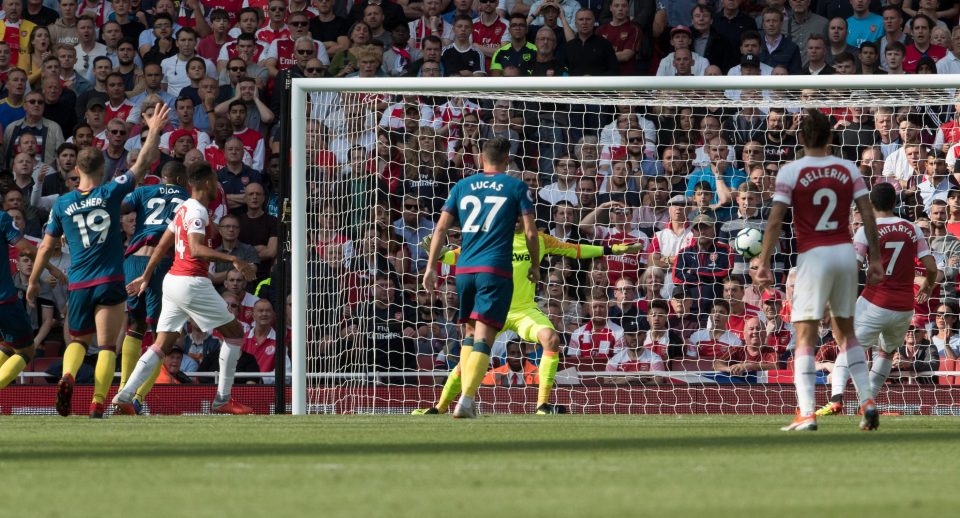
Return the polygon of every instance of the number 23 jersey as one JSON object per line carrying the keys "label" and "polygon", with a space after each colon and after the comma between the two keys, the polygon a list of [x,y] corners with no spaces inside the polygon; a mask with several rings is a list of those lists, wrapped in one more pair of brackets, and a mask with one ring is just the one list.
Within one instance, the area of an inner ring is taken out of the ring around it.
{"label": "number 23 jersey", "polygon": [[829,246],[852,242],[849,227],[851,207],[855,199],[868,194],[865,183],[854,163],[834,157],[811,157],[807,156],[787,164],[777,174],[774,200],[793,207],[794,225],[799,254],[820,246]]}
{"label": "number 23 jersey", "polygon": [[69,289],[77,289],[124,280],[123,264],[124,254],[120,216],[122,203],[125,196],[132,192],[136,184],[133,174],[128,171],[108,182],[85,192],[75,191],[60,196],[52,208],[45,230],[46,234],[57,238],[65,236],[71,257],[71,265],[69,269]]}

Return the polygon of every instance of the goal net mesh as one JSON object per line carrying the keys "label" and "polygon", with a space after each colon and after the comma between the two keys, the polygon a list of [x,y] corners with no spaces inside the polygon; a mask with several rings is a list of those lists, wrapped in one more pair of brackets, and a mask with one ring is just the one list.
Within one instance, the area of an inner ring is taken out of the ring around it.
{"label": "goal net mesh", "polygon": [[[430,234],[452,184],[478,171],[480,147],[487,138],[504,135],[513,142],[510,171],[533,189],[538,227],[551,239],[535,301],[560,335],[561,361],[551,399],[577,413],[788,413],[795,407],[791,356],[795,337],[789,319],[790,283],[787,275],[796,258],[791,226],[786,225],[773,261],[777,292],[766,296],[753,286],[747,261],[737,253],[702,254],[698,268],[675,271],[673,260],[691,242],[691,221],[712,226],[719,251],[747,227],[763,231],[778,168],[803,154],[795,133],[805,107],[821,110],[834,119],[834,154],[856,162],[870,185],[888,181],[898,188],[897,213],[924,228],[943,272],[932,302],[917,306],[915,324],[878,399],[884,410],[914,414],[960,413],[955,372],[957,272],[960,241],[949,231],[960,218],[960,184],[952,175],[960,132],[956,118],[960,103],[954,91],[940,88],[878,89],[732,89],[604,91],[602,80],[597,91],[307,91],[305,149],[294,149],[306,162],[306,200],[306,239],[305,247],[307,279],[294,281],[293,289],[306,294],[306,400],[309,413],[401,413],[433,405],[450,370],[456,365],[463,329],[458,325],[454,265],[439,265],[439,284],[430,292],[420,287],[428,253],[421,240]],[[532,412],[536,406],[540,347],[505,330],[493,346],[491,370],[478,395],[480,412]],[[818,356],[818,406],[826,402],[836,347],[825,321]],[[586,259],[569,253],[565,243],[586,245],[643,244],[642,253]],[[725,372],[744,358],[759,357],[774,367],[763,371]],[[743,331],[758,320],[763,347],[745,347]],[[845,397],[847,413],[857,409],[851,384]],[[448,239],[458,244],[459,228]]]}

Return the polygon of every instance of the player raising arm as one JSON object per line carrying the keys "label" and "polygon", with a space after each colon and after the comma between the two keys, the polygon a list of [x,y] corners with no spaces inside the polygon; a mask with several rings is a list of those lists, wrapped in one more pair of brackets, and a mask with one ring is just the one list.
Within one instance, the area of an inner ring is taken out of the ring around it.
{"label": "player raising arm", "polygon": [[525,183],[504,173],[509,163],[510,141],[498,136],[484,143],[479,162],[483,172],[458,181],[443,206],[441,215],[434,231],[423,282],[424,288],[432,293],[436,286],[437,274],[435,268],[446,240],[446,233],[456,221],[460,222],[463,240],[456,276],[456,283],[460,306],[458,313],[460,322],[466,324],[466,334],[461,346],[460,363],[463,380],[462,395],[453,415],[458,418],[476,418],[474,398],[489,365],[491,345],[497,333],[504,325],[513,293],[512,270],[512,238],[517,219],[522,218],[527,249],[530,253],[530,267],[526,275],[533,284],[539,281],[540,255],[538,235],[535,224],[532,196]]}
{"label": "player raising arm", "polygon": [[[563,413],[567,410],[562,406],[549,403],[550,395],[559,362],[559,337],[553,325],[540,309],[535,301],[536,285],[525,276],[531,266],[525,236],[518,227],[513,238],[513,296],[503,329],[514,331],[523,341],[539,343],[545,349],[539,365],[539,384],[536,412],[541,415]],[[616,244],[609,246],[583,245],[563,242],[541,231],[538,235],[541,262],[544,255],[555,255],[580,259],[596,258],[605,255],[618,255],[642,252],[642,244]],[[461,365],[458,364],[446,381],[436,406],[413,411],[415,415],[445,413],[456,395],[461,389]],[[452,265],[457,264],[460,248],[444,252],[440,262]],[[424,247],[430,249],[430,237],[424,240]]]}
{"label": "player raising arm", "polygon": [[71,253],[68,290],[68,324],[72,338],[63,355],[63,375],[58,385],[56,403],[58,414],[65,416],[70,414],[74,377],[81,365],[95,331],[100,349],[95,370],[95,386],[89,417],[102,418],[105,398],[114,376],[116,361],[116,340],[123,324],[125,299],[121,221],[121,205],[123,200],[146,175],[152,162],[159,158],[159,138],[167,121],[169,110],[164,103],[159,103],[151,116],[146,119],[149,131],[137,160],[130,170],[101,186],[105,163],[101,150],[91,147],[83,148],[78,154],[76,168],[81,176],[77,190],[60,196],[52,208],[27,289],[27,299],[32,304],[39,293],[40,274],[47,266],[56,240],[65,237]]}
{"label": "player raising arm", "polygon": [[849,229],[850,208],[854,201],[861,215],[870,254],[867,276],[868,284],[877,284],[883,276],[875,217],[868,200],[866,185],[854,163],[831,156],[832,129],[829,118],[817,109],[806,109],[799,133],[806,156],[784,166],[777,175],[774,201],[764,236],[762,252],[754,261],[757,267],[755,280],[763,289],[773,283],[773,276],[768,262],[781,236],[781,227],[788,209],[792,206],[798,251],[796,285],[804,287],[793,292],[791,318],[796,328],[796,345],[794,355],[794,375],[799,409],[797,417],[784,431],[816,430],[814,387],[816,375],[814,353],[818,338],[818,326],[829,304],[832,315],[833,331],[841,353],[845,352],[850,372],[856,386],[864,416],[861,428],[874,430],[879,424],[879,414],[869,392],[869,378],[864,350],[854,333],[853,325],[857,288],[857,263]]}
{"label": "player raising arm", "polygon": [[[939,272],[922,231],[913,223],[893,215],[897,195],[892,184],[882,183],[875,185],[870,194],[870,200],[875,210],[884,278],[878,285],[866,287],[857,301],[856,310],[855,335],[865,348],[875,348],[870,375],[870,397],[874,399],[890,373],[893,353],[902,345],[914,315],[914,300],[922,304],[928,300],[935,286]],[[832,376],[831,400],[816,413],[821,416],[836,414],[842,412],[842,396],[848,377],[846,356],[841,352],[837,357]],[[866,263],[869,249],[864,229],[860,228],[854,236],[854,246],[860,263]],[[925,274],[914,294],[915,266],[917,259],[924,266]]]}
{"label": "player raising arm", "polygon": [[127,294],[140,295],[150,286],[152,275],[167,253],[171,245],[175,243],[175,252],[172,266],[163,280],[161,313],[156,327],[158,332],[156,343],[143,353],[124,388],[112,399],[118,413],[132,415],[135,411],[132,401],[135,394],[173,348],[185,323],[190,319],[205,333],[217,328],[224,339],[219,358],[220,367],[217,394],[213,404],[213,413],[248,414],[253,412],[252,408],[231,400],[231,393],[237,362],[240,357],[243,337],[243,326],[230,312],[224,300],[216,291],[208,276],[209,261],[232,263],[248,280],[254,279],[255,269],[252,264],[211,248],[210,241],[214,233],[207,206],[216,198],[218,179],[208,162],[198,162],[187,168],[187,179],[192,192],[191,198],[181,204],[152,254],[143,274],[127,285]]}

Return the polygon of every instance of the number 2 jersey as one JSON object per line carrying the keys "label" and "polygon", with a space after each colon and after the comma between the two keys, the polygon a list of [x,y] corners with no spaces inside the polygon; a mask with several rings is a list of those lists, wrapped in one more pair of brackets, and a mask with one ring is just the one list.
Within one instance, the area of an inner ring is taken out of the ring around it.
{"label": "number 2 jersey", "polygon": [[45,230],[46,234],[59,238],[65,236],[71,257],[68,288],[72,290],[114,282],[124,282],[123,260],[124,254],[120,216],[123,199],[135,189],[136,181],[132,172],[128,171],[108,182],[85,192],[75,191],[60,196],[52,208]]}
{"label": "number 2 jersey", "polygon": [[129,256],[141,248],[147,246],[156,246],[172,220],[178,207],[191,196],[186,188],[173,184],[158,184],[138,187],[123,200],[123,207],[136,213],[135,231],[129,242],[125,255]]}
{"label": "number 2 jersey", "polygon": [[189,243],[189,234],[200,234],[204,236],[204,240],[210,247],[212,235],[209,212],[197,199],[189,198],[179,206],[172,221],[167,227],[175,236],[175,255],[169,274],[181,276],[190,276],[207,278],[209,262],[195,257]]}
{"label": "number 2 jersey", "polygon": [[519,180],[503,173],[492,174],[480,173],[461,180],[455,184],[442,208],[446,212],[450,213],[460,222],[462,238],[461,252],[457,262],[457,273],[491,273],[508,278],[512,277],[513,236],[517,221],[521,214],[532,214],[534,210],[532,197],[526,184]]}
{"label": "number 2 jersey", "polygon": [[[860,296],[880,307],[895,311],[910,311],[914,309],[914,296],[915,262],[930,254],[930,250],[922,232],[915,224],[897,217],[877,218],[880,254],[885,275],[878,285],[867,285]],[[854,236],[854,245],[859,260],[866,264],[869,253],[865,231],[861,227]]]}
{"label": "number 2 jersey", "polygon": [[808,156],[784,165],[777,175],[773,200],[792,206],[798,252],[802,253],[816,247],[850,243],[849,219],[852,203],[858,198],[869,193],[856,165],[851,162],[833,157],[814,157]]}

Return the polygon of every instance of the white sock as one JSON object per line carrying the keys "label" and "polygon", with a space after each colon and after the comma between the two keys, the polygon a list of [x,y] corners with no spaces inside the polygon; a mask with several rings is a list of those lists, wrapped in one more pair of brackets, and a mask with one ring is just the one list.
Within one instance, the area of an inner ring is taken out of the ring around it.
{"label": "white sock", "polygon": [[884,386],[886,380],[891,370],[892,362],[889,358],[878,357],[875,353],[874,360],[869,376],[870,380],[870,397],[875,398],[880,389]]}
{"label": "white sock", "polygon": [[459,405],[465,408],[472,408],[474,404],[474,398],[464,395],[462,395],[459,400]]}
{"label": "white sock", "polygon": [[871,398],[869,371],[867,368],[865,350],[854,337],[847,340],[846,355],[850,377],[853,379],[861,405]]}
{"label": "white sock", "polygon": [[849,373],[847,363],[847,357],[845,352],[842,351],[838,353],[835,363],[834,369],[831,374],[831,396],[842,395],[849,377]]}
{"label": "white sock", "polygon": [[116,398],[117,402],[130,403],[136,392],[145,381],[150,377],[157,365],[162,362],[164,355],[154,347],[150,347],[140,357],[135,368],[128,379],[126,384],[122,390],[117,393]]}
{"label": "white sock", "polygon": [[798,405],[801,416],[808,416],[814,414],[814,406],[815,402],[814,391],[816,379],[815,360],[813,355],[803,355],[795,357],[794,364],[794,374]]}
{"label": "white sock", "polygon": [[219,363],[219,378],[216,400],[219,404],[229,402],[238,360],[241,355],[241,349],[242,341],[239,339],[226,339],[220,348]]}

